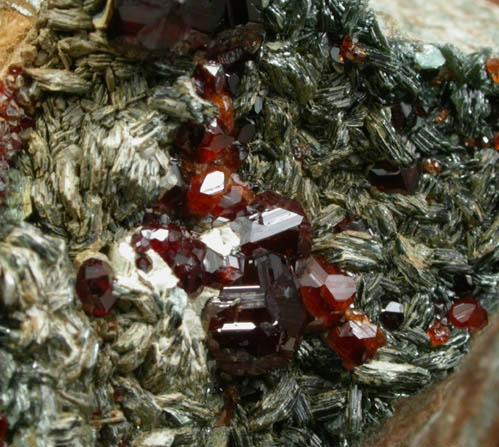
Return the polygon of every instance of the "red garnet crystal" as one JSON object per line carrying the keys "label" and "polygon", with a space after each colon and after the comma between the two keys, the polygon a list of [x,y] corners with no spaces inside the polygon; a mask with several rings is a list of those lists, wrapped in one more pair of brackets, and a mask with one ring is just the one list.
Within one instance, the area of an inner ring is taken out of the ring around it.
{"label": "red garnet crystal", "polygon": [[269,252],[280,254],[292,259],[307,257],[311,251],[311,227],[299,202],[293,199],[286,198],[276,193],[268,191],[256,196],[253,202],[247,207],[246,216],[238,217],[233,224],[233,229],[241,235],[242,251],[247,255],[258,256]]}
{"label": "red garnet crystal", "polygon": [[404,308],[402,304],[395,301],[390,301],[383,308],[380,315],[380,320],[384,328],[385,328],[391,331],[394,330],[398,330],[404,322]]}
{"label": "red garnet crystal", "polygon": [[409,168],[397,169],[374,168],[370,170],[368,176],[370,183],[381,191],[387,193],[414,194],[416,190],[419,179],[419,164],[415,164]]}
{"label": "red garnet crystal", "polygon": [[195,216],[204,216],[211,215],[216,217],[220,216],[230,218],[231,215],[235,215],[253,200],[254,195],[246,184],[241,181],[237,175],[222,167],[209,167],[202,173],[194,177],[191,182],[187,195],[187,205],[190,213]]}
{"label": "red garnet crystal", "polygon": [[283,366],[291,360],[299,344],[307,318],[303,309],[288,266],[276,256],[264,256],[255,260],[246,258],[243,276],[232,284],[223,288],[219,297],[209,302],[205,309],[205,319],[208,329],[208,347],[211,354],[217,361],[219,368],[233,375],[258,375]]}
{"label": "red garnet crystal", "polygon": [[423,160],[423,167],[426,172],[433,174],[438,174],[441,170],[441,165],[439,161],[434,159],[428,158],[427,158]]}
{"label": "red garnet crystal", "polygon": [[112,289],[112,283],[114,274],[110,266],[105,262],[99,259],[93,258],[89,258],[80,265],[77,275],[76,284],[76,293],[82,303],[84,311],[88,314],[92,314],[97,317],[101,317],[106,315],[110,312],[117,299],[113,296]]}
{"label": "red garnet crystal", "polygon": [[449,340],[451,333],[450,328],[446,325],[442,323],[439,319],[435,319],[435,320],[431,328],[428,330],[427,335],[429,336],[432,347],[438,347],[443,345]]}
{"label": "red garnet crystal", "polygon": [[449,320],[455,327],[468,329],[472,332],[476,332],[485,327],[488,323],[488,317],[487,312],[476,300],[469,298],[461,299],[454,303],[449,311],[448,316]]}
{"label": "red garnet crystal", "polygon": [[357,44],[358,40],[347,35],[345,35],[340,48],[340,60],[345,63],[350,63],[359,64],[364,62],[367,58],[367,52],[362,47]]}
{"label": "red garnet crystal", "polygon": [[348,316],[348,321],[332,329],[327,336],[327,341],[330,346],[341,358],[346,369],[351,370],[355,367],[368,362],[374,358],[378,349],[382,347],[386,344],[386,338],[383,332],[375,325],[369,322],[368,318],[364,315],[357,312]]}
{"label": "red garnet crystal", "polygon": [[349,306],[353,303],[356,292],[356,284],[354,278],[342,272],[335,266],[316,256],[311,256],[305,259],[298,260],[295,268],[303,304],[307,311],[318,320],[326,327],[330,327],[338,323]]}
{"label": "red garnet crystal", "polygon": [[0,412],[0,447],[4,447],[4,439],[7,433],[8,427],[8,422],[6,417],[4,413]]}
{"label": "red garnet crystal", "polygon": [[486,68],[488,73],[492,78],[492,79],[495,83],[499,83],[499,58],[489,58],[486,62]]}
{"label": "red garnet crystal", "polygon": [[142,227],[142,229],[132,237],[132,245],[139,255],[144,255],[150,248],[158,253],[162,258],[170,267],[178,278],[181,287],[188,293],[194,293],[203,285],[205,278],[205,269],[203,263],[207,250],[206,245],[201,241],[195,238],[187,229],[174,225],[166,226]]}
{"label": "red garnet crystal", "polygon": [[116,0],[113,17],[108,30],[111,38],[121,38],[121,44],[129,44],[145,50],[169,50],[184,52],[207,46],[209,35],[223,28],[235,26],[253,20],[259,20],[259,13],[250,1],[220,0]]}

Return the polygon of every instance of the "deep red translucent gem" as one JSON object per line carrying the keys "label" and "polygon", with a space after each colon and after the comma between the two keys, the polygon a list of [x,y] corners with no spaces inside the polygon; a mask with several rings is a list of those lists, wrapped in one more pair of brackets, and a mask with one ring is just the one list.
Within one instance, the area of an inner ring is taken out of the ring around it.
{"label": "deep red translucent gem", "polygon": [[236,174],[232,174],[228,169],[221,167],[209,167],[202,173],[194,177],[191,182],[187,195],[187,205],[190,213],[195,216],[204,216],[211,215],[217,217],[226,217],[228,220],[234,217],[245,208],[247,204],[253,200],[254,195],[246,184],[242,182]]}
{"label": "deep red translucent gem", "polygon": [[211,354],[216,360],[219,368],[233,375],[258,375],[283,366],[291,360],[298,346],[306,321],[306,315],[303,309],[288,265],[276,256],[265,256],[255,260],[246,258],[242,277],[230,285],[223,288],[218,298],[211,301],[206,307],[204,316],[208,330],[208,347]]}
{"label": "deep red translucent gem", "polygon": [[227,191],[230,180],[230,173],[227,169],[220,167],[212,167],[207,169],[202,173],[194,177],[192,180],[187,193],[187,206],[191,214],[195,216],[207,216],[214,210]]}
{"label": "deep red translucent gem", "polygon": [[103,261],[95,258],[91,258],[83,262],[78,270],[76,282],[76,293],[82,303],[84,311],[97,317],[102,317],[108,314],[112,309],[117,299],[113,295],[112,283],[114,274],[110,266]]}
{"label": "deep red translucent gem", "polygon": [[434,347],[438,347],[443,345],[449,340],[451,333],[450,328],[446,325],[442,323],[439,319],[436,319],[431,327],[427,332],[427,334],[430,339],[431,345]]}
{"label": "deep red translucent gem", "polygon": [[0,412],[0,447],[4,446],[5,435],[6,436],[8,428],[8,422],[6,417],[4,413]]}
{"label": "deep red translucent gem", "polygon": [[203,263],[207,249],[206,245],[201,241],[195,238],[187,229],[179,227],[175,225],[168,225],[166,226],[144,227],[132,237],[132,245],[138,254],[142,255],[151,249],[158,253],[162,258],[170,267],[179,280],[179,285],[189,294],[198,291],[203,284],[205,279],[205,269]]}
{"label": "deep red translucent gem", "polygon": [[221,93],[226,90],[226,79],[225,72],[222,65],[214,62],[205,62],[196,66],[193,74],[195,87],[198,94],[205,99],[209,99],[213,97],[213,95]]}
{"label": "deep red translucent gem", "polygon": [[499,152],[499,132],[496,132],[495,136],[494,137],[494,149]]}
{"label": "deep red translucent gem", "polygon": [[257,195],[252,203],[247,207],[246,216],[238,217],[232,225],[234,230],[241,235],[242,250],[244,254],[255,256],[262,255],[269,252],[280,254],[292,259],[307,257],[311,251],[311,240],[312,236],[311,227],[300,203],[296,200],[287,198],[273,192],[268,191]]}
{"label": "deep red translucent gem", "polygon": [[380,315],[380,320],[383,327],[391,331],[394,330],[398,330],[402,325],[404,321],[404,308],[402,304],[395,301],[389,301],[383,308]]}
{"label": "deep red translucent gem", "polygon": [[356,42],[358,42],[356,38],[353,38],[347,35],[345,35],[340,48],[340,60],[345,63],[350,63],[359,64],[364,62],[367,58],[367,52]]}
{"label": "deep red translucent gem", "polygon": [[383,167],[370,169],[368,176],[370,183],[381,191],[387,193],[414,194],[418,184],[420,173],[419,164],[415,164],[409,168],[395,169],[386,169]]}
{"label": "deep red translucent gem", "polygon": [[488,323],[488,318],[487,311],[475,300],[471,298],[465,298],[459,300],[453,304],[448,314],[448,317],[451,323],[457,328],[468,329],[472,332],[476,332],[485,327]]}
{"label": "deep red translucent gem", "polygon": [[344,367],[349,370],[368,362],[374,358],[379,348],[383,347],[386,343],[386,338],[383,332],[375,325],[369,322],[366,316],[356,312],[355,316],[348,321],[332,329],[327,336],[327,341],[330,346],[339,356],[342,359]]}
{"label": "deep red translucent gem", "polygon": [[316,256],[311,256],[305,259],[297,260],[295,268],[300,292],[303,304],[307,311],[327,328],[331,327],[339,322],[348,308],[353,303],[356,292],[356,284],[354,278],[344,273],[335,266]]}

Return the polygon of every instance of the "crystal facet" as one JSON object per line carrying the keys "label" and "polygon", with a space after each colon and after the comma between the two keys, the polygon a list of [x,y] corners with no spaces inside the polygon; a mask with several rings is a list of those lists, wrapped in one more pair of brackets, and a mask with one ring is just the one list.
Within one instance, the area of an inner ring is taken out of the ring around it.
{"label": "crystal facet", "polygon": [[194,237],[187,229],[172,225],[166,226],[144,227],[132,237],[132,246],[140,256],[146,254],[147,251],[151,249],[158,253],[162,258],[171,268],[179,280],[181,287],[188,293],[193,293],[199,290],[204,282],[204,271],[203,262],[207,249],[204,243]]}
{"label": "crystal facet", "polygon": [[384,327],[389,330],[398,330],[404,322],[404,308],[402,304],[394,301],[390,301],[384,306],[382,311],[380,315],[380,320],[383,326]]}
{"label": "crystal facet", "polygon": [[346,369],[351,370],[355,367],[363,364],[373,359],[378,349],[386,344],[386,338],[383,332],[375,325],[369,322],[366,316],[357,313],[354,318],[332,329],[327,336],[327,341],[330,346],[340,357],[343,361],[343,365]]}
{"label": "crystal facet", "polygon": [[370,183],[381,191],[389,193],[414,194],[418,185],[419,177],[419,167],[417,163],[409,168],[396,169],[374,168],[370,170],[368,176]]}
{"label": "crystal facet", "polygon": [[428,331],[427,334],[429,336],[432,347],[438,347],[443,345],[449,340],[451,333],[450,328],[446,325],[442,323],[440,319],[435,319],[434,323]]}
{"label": "crystal facet", "polygon": [[247,208],[247,215],[237,218],[233,224],[233,229],[242,236],[242,253],[254,256],[262,255],[269,252],[284,255],[291,259],[307,257],[311,251],[311,227],[299,202],[293,199],[289,199],[272,192],[268,191],[256,196],[253,202]]}
{"label": "crystal facet", "polygon": [[464,328],[468,329],[472,332],[476,332],[485,327],[488,323],[488,317],[487,312],[475,299],[469,298],[463,298],[454,303],[449,311],[448,316],[449,320],[455,327],[464,329]]}
{"label": "crystal facet", "polygon": [[208,327],[208,348],[222,370],[234,375],[258,375],[283,366],[291,360],[298,346],[306,320],[306,316],[303,310],[288,266],[276,256],[264,256],[254,260],[246,258],[242,277],[230,285],[223,288],[219,297],[209,302],[205,309],[205,320]]}
{"label": "crystal facet", "polygon": [[298,260],[296,264],[296,272],[303,304],[309,313],[318,320],[326,327],[330,327],[338,323],[341,319],[347,308],[353,303],[356,292],[356,284],[354,278],[342,272],[335,266],[316,256],[311,256],[305,259]]}
{"label": "crystal facet", "polygon": [[79,268],[76,281],[76,293],[82,303],[84,311],[89,314],[99,317],[105,316],[110,312],[117,299],[113,296],[112,289],[113,273],[111,267],[105,262],[94,257],[83,262]]}

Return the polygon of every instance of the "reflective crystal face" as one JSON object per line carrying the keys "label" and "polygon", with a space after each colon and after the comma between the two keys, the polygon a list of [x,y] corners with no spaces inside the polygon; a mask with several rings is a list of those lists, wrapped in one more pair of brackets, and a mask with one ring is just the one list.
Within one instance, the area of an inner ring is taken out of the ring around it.
{"label": "reflective crystal face", "polygon": [[385,336],[381,330],[371,323],[365,318],[353,319],[331,330],[327,336],[327,340],[330,346],[340,357],[343,361],[343,366],[350,370],[373,359],[378,349],[386,344],[386,340]]}
{"label": "reflective crystal face", "polygon": [[245,259],[242,277],[230,285],[223,288],[219,297],[208,304],[205,310],[205,319],[208,330],[208,346],[211,354],[217,361],[219,368],[233,375],[257,375],[285,365],[292,357],[298,346],[306,321],[306,316],[299,299],[289,267],[276,256],[266,256],[253,260]]}
{"label": "reflective crystal face", "polygon": [[153,227],[144,227],[136,234],[132,237],[132,245],[138,254],[138,262],[145,266],[142,256],[151,249],[158,253],[174,272],[179,279],[181,287],[188,293],[193,293],[199,290],[204,282],[204,270],[203,263],[207,249],[204,243],[194,238],[188,230],[172,225],[161,227],[162,226]]}
{"label": "reflective crystal face", "polygon": [[404,321],[404,308],[402,304],[394,301],[390,301],[383,309],[380,316],[380,320],[383,326],[384,327],[389,330],[396,330],[400,328]]}
{"label": "reflective crystal face", "polygon": [[469,298],[461,299],[454,303],[449,311],[448,316],[449,319],[454,326],[458,328],[466,328],[473,332],[484,328],[488,323],[488,316],[486,311],[476,300]]}
{"label": "reflective crystal face", "polygon": [[381,191],[388,193],[415,194],[420,174],[418,163],[409,168],[399,169],[374,168],[369,171],[369,180],[372,185],[377,187]]}
{"label": "reflective crystal face", "polygon": [[189,187],[187,194],[187,205],[190,213],[195,216],[204,216],[211,215],[216,217],[223,216],[229,218],[245,208],[247,204],[251,202],[254,196],[248,186],[242,182],[236,174],[232,174],[226,168],[218,167],[209,167],[203,172],[193,178]]}
{"label": "reflective crystal face", "polygon": [[108,264],[98,259],[91,258],[83,262],[78,271],[76,282],[76,293],[82,303],[84,311],[89,314],[100,317],[107,315],[115,304],[116,300],[112,293],[112,285],[113,273]]}
{"label": "reflective crystal face", "polygon": [[449,340],[451,333],[450,328],[446,325],[442,323],[439,319],[435,319],[434,323],[428,331],[427,334],[430,339],[430,342],[433,347],[438,347],[443,345]]}
{"label": "reflective crystal face", "polygon": [[339,322],[344,313],[353,302],[356,294],[356,284],[354,278],[342,272],[336,267],[320,258],[315,256],[311,256],[305,259],[298,260],[296,264],[296,272],[301,295],[303,303],[308,312],[326,327],[330,327]]}
{"label": "reflective crystal face", "polygon": [[242,250],[246,255],[257,256],[270,252],[280,254],[292,259],[307,257],[311,251],[311,228],[302,208],[298,201],[286,198],[275,193],[268,191],[258,195],[247,209],[247,216],[237,218],[233,224],[233,229],[241,235]]}

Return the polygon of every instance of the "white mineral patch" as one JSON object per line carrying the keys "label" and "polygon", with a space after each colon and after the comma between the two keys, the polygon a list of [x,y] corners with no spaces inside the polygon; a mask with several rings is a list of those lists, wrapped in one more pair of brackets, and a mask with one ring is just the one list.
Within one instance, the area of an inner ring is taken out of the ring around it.
{"label": "white mineral patch", "polygon": [[111,263],[116,275],[116,281],[128,289],[134,289],[142,291],[148,287],[158,293],[166,289],[172,289],[177,285],[178,279],[169,266],[154,250],[148,250],[146,254],[152,262],[152,268],[150,272],[145,272],[137,269],[135,262],[137,255],[131,244],[131,234],[128,234],[112,247],[109,256]]}
{"label": "white mineral patch", "polygon": [[499,7],[491,2],[484,0],[431,0],[370,0],[369,5],[377,14],[383,29],[388,36],[399,35],[413,41],[455,45],[467,53],[476,51],[483,47],[489,47],[499,50]]}
{"label": "white mineral patch", "polygon": [[170,447],[173,443],[175,439],[175,435],[170,431],[172,430],[164,429],[162,430],[156,430],[136,438],[132,444],[133,447]]}
{"label": "white mineral patch", "polygon": [[240,246],[240,238],[231,228],[228,224],[214,228],[201,234],[200,239],[211,249],[223,256],[227,256],[236,248]]}

